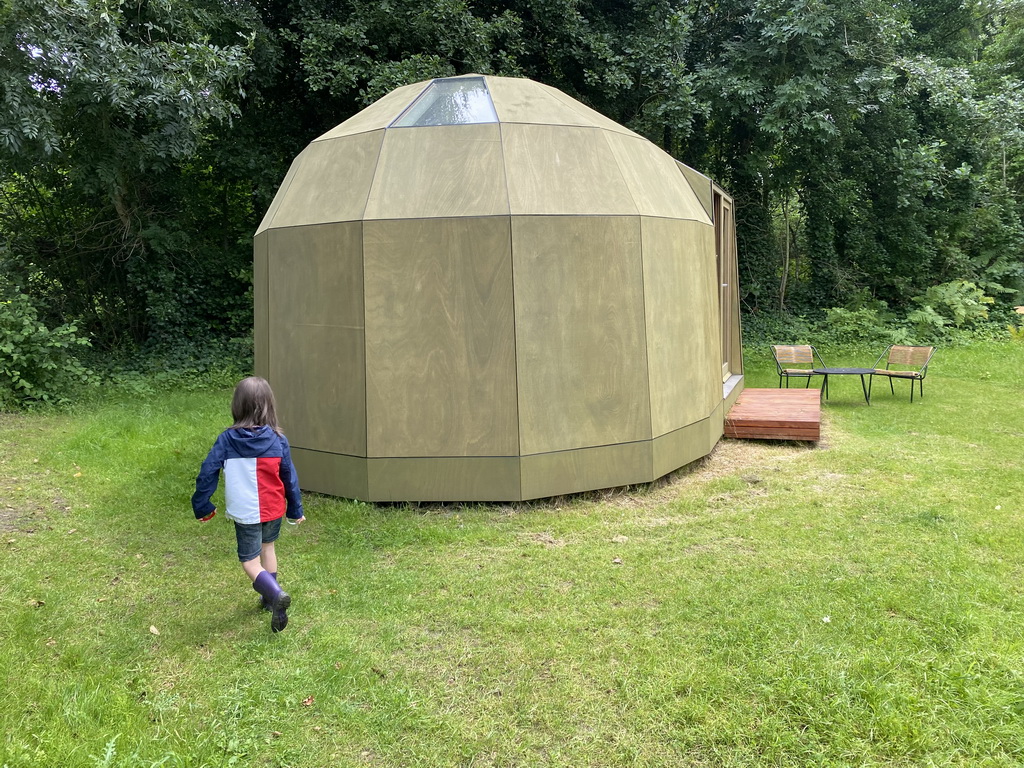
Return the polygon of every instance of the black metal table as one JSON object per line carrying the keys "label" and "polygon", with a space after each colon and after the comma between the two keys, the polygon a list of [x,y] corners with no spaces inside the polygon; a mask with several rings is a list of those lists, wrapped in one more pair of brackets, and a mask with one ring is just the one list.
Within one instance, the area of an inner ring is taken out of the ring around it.
{"label": "black metal table", "polygon": [[865,398],[867,404],[870,405],[870,398],[868,388],[866,383],[864,377],[873,373],[874,369],[864,368],[851,368],[814,368],[813,373],[823,375],[823,386],[822,390],[826,399],[828,399],[828,384],[829,376],[834,375],[859,375],[861,380],[862,388]]}

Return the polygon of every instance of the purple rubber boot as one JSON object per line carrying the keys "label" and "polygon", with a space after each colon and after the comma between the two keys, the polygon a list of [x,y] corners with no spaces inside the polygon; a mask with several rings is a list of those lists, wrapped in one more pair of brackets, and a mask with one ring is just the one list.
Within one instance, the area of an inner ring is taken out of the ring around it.
{"label": "purple rubber boot", "polygon": [[286,610],[290,605],[291,597],[279,587],[274,577],[268,571],[261,571],[253,583],[253,589],[261,595],[272,612],[271,623],[272,633],[281,631],[287,626],[288,620]]}
{"label": "purple rubber boot", "polygon": [[[259,606],[262,610],[270,612],[272,609],[270,605],[265,598],[261,595],[259,603]],[[277,572],[269,572],[276,582],[277,580]]]}

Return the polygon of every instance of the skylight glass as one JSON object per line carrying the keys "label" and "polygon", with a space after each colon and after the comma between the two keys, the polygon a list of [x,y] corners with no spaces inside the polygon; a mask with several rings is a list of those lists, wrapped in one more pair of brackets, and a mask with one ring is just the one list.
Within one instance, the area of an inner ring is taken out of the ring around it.
{"label": "skylight glass", "polygon": [[497,117],[488,89],[482,77],[435,79],[412,104],[392,123],[392,127],[433,126],[490,123],[498,122]]}

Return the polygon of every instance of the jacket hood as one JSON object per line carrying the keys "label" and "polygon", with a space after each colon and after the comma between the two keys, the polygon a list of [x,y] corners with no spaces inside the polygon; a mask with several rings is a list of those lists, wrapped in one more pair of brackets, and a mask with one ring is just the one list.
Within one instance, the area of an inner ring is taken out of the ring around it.
{"label": "jacket hood", "polygon": [[234,449],[240,456],[248,458],[265,454],[277,444],[278,436],[270,426],[262,426],[253,428],[239,428],[227,430],[226,437]]}

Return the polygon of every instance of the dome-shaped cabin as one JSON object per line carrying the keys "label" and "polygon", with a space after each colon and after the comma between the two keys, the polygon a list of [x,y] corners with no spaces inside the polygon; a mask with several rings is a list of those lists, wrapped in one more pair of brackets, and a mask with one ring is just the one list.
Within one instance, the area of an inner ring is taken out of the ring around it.
{"label": "dome-shaped cabin", "polygon": [[742,389],[734,239],[729,198],[707,178],[675,161],[652,143],[553,88],[523,79],[471,75],[402,86],[317,139],[295,159],[255,237],[255,371],[271,381],[303,489],[365,500],[470,501],[521,500],[651,481],[710,452],[722,434],[725,408]]}

